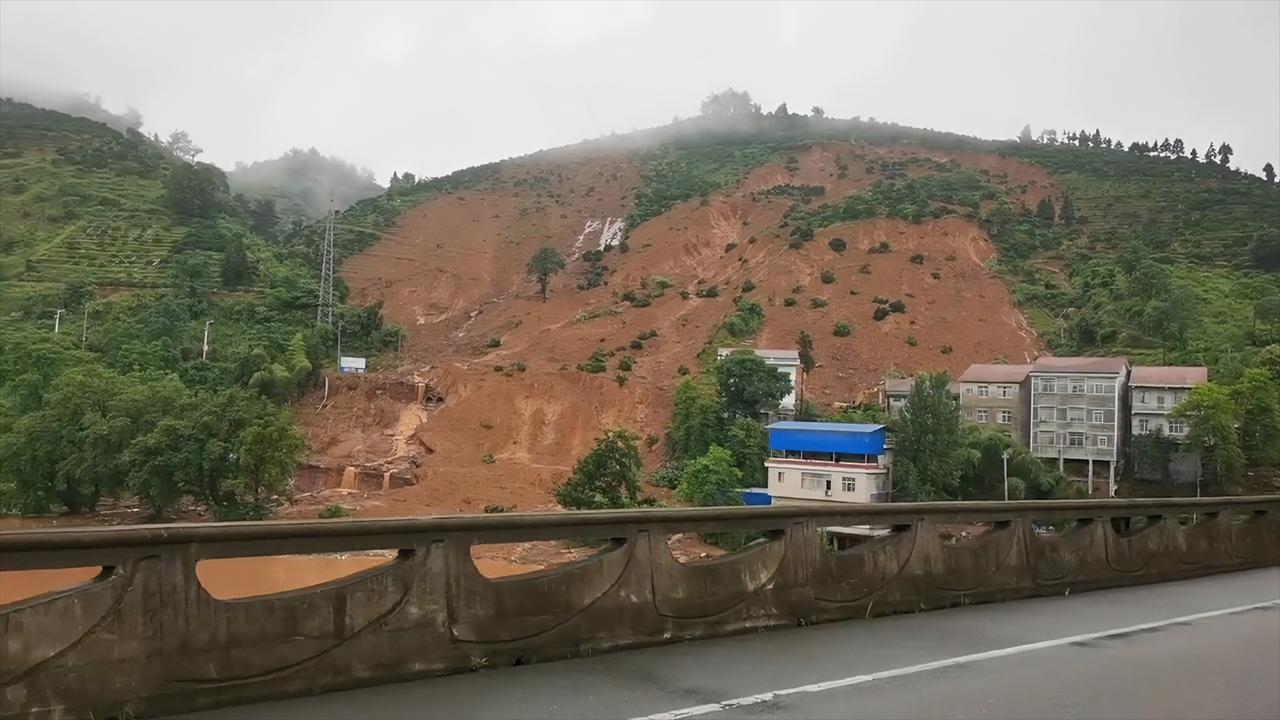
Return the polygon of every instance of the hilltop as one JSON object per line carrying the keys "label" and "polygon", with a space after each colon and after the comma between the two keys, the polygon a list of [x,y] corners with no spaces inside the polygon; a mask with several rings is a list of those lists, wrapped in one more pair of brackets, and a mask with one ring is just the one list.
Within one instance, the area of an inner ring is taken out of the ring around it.
{"label": "hilltop", "polygon": [[339,159],[323,155],[314,148],[306,150],[293,148],[277,158],[245,164],[239,162],[227,176],[232,192],[274,201],[281,223],[288,227],[296,221],[308,222],[323,218],[331,208],[341,210],[358,201],[381,194],[385,190],[375,180],[371,172]]}

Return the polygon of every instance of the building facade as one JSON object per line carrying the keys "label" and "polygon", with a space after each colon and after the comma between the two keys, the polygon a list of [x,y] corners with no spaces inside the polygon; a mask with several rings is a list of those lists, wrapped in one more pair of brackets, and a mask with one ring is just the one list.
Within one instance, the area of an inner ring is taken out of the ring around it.
{"label": "building facade", "polygon": [[765,463],[769,493],[775,504],[806,502],[832,502],[855,503],[887,502],[890,498],[890,471],[885,449],[885,430],[884,425],[783,421],[768,425],[770,456]]}
{"label": "building facade", "polygon": [[1027,387],[1027,378],[1032,366],[1028,364],[1019,365],[999,364],[973,364],[959,377],[961,414],[964,419],[990,430],[1004,431],[1026,447],[1030,445],[1030,394]]}
{"label": "building facade", "polygon": [[1208,369],[1202,366],[1134,366],[1131,371],[1128,393],[1130,438],[1137,439],[1146,436],[1160,436],[1176,443],[1176,449],[1165,459],[1164,466],[1141,457],[1133,457],[1135,475],[1143,478],[1191,482],[1198,476],[1200,460],[1198,454],[1187,452],[1183,449],[1188,428],[1182,420],[1170,417],[1171,411],[1186,398],[1191,389],[1208,381]]}
{"label": "building facade", "polygon": [[1095,476],[1108,478],[1109,494],[1113,495],[1122,455],[1122,445],[1127,438],[1124,404],[1129,368],[1127,358],[1056,357],[1046,356],[1036,360],[1029,373],[1031,420],[1030,428],[1031,450],[1036,456],[1057,461],[1059,470],[1066,470],[1067,462],[1086,471],[1092,493]]}
{"label": "building facade", "polygon": [[[787,417],[794,416],[797,398],[796,393],[803,374],[798,351],[794,350],[774,349],[752,350],[757,356],[764,360],[767,365],[786,375],[791,383],[791,390],[781,401],[778,409],[775,414]],[[717,360],[722,360],[741,348],[719,348],[717,352]]]}

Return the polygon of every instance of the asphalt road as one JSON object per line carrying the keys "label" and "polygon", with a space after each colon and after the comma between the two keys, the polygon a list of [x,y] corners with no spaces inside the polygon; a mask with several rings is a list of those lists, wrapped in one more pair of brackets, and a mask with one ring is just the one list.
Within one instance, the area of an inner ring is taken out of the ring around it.
{"label": "asphalt road", "polygon": [[239,719],[416,718],[866,718],[1280,718],[1280,567],[1186,581],[816,626],[622,652],[592,658],[516,667],[217,710],[186,717]]}

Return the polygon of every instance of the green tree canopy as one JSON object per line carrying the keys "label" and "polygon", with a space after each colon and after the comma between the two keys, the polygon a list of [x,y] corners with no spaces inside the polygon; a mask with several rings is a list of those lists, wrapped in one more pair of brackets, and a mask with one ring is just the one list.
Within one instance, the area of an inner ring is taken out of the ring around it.
{"label": "green tree canopy", "polygon": [[1240,414],[1239,434],[1241,449],[1246,460],[1252,465],[1265,466],[1280,466],[1280,381],[1273,378],[1264,369],[1252,368],[1245,371],[1240,380],[1230,390]]}
{"label": "green tree canopy", "polygon": [[171,170],[164,183],[165,201],[170,210],[179,220],[188,221],[214,218],[230,200],[228,183],[225,174],[216,166],[205,163],[186,164],[182,162]]}
{"label": "green tree canopy", "polygon": [[701,456],[722,436],[726,423],[724,410],[714,387],[688,377],[677,388],[674,394],[672,419],[667,432],[668,451],[674,459],[685,460]]}
{"label": "green tree canopy", "polygon": [[548,289],[551,276],[558,273],[566,267],[566,261],[556,248],[548,246],[544,246],[535,252],[527,264],[527,274],[538,283],[544,303],[548,296]]}
{"label": "green tree canopy", "polygon": [[1193,388],[1184,402],[1172,410],[1171,417],[1184,419],[1188,424],[1187,442],[1200,452],[1205,477],[1210,481],[1219,485],[1238,480],[1241,475],[1245,459],[1241,450],[1237,429],[1240,418],[1239,411],[1227,389],[1215,383],[1211,382]]}
{"label": "green tree canopy", "polygon": [[636,436],[628,430],[607,430],[590,452],[578,461],[569,479],[555,490],[555,498],[560,505],[568,509],[617,509],[635,506],[639,498],[639,481],[642,465]]}
{"label": "green tree canopy", "polygon": [[742,485],[742,473],[735,465],[734,456],[727,449],[713,444],[704,455],[687,463],[676,493],[681,500],[699,506],[741,505],[742,501],[737,489]]}
{"label": "green tree canopy", "polygon": [[897,421],[898,427],[895,439],[894,474],[894,499],[919,501],[936,500],[955,500],[961,496],[960,479],[965,467],[973,462],[973,455],[966,449],[961,433],[959,408],[948,388],[950,377],[945,371],[934,374],[919,373],[915,378],[912,390]]}
{"label": "green tree canopy", "polygon": [[727,414],[734,417],[756,418],[760,415],[777,409],[781,401],[792,389],[789,377],[766,364],[764,360],[748,350],[739,350],[718,362],[715,368],[716,379],[720,397]]}
{"label": "green tree canopy", "polygon": [[756,420],[745,418],[736,418],[726,431],[723,446],[733,457],[735,466],[739,469],[742,481],[749,486],[759,486],[765,482],[764,463],[768,457],[768,435],[763,425]]}

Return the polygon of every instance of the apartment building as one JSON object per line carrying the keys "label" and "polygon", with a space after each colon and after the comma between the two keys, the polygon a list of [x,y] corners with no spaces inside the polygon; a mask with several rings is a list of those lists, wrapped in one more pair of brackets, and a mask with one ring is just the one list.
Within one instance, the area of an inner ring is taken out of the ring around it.
{"label": "apartment building", "polygon": [[1019,443],[1029,446],[1030,420],[1030,395],[1026,383],[1032,364],[973,364],[959,378],[961,414],[964,419],[989,429],[1007,432]]}
{"label": "apartment building", "polygon": [[765,462],[768,490],[774,504],[826,502],[855,503],[887,502],[889,498],[889,464],[885,446],[885,430],[883,425],[869,424],[781,421],[768,426],[770,456]]}
{"label": "apartment building", "polygon": [[1030,436],[1032,453],[1041,458],[1056,459],[1060,470],[1066,470],[1068,463],[1086,471],[1092,493],[1095,473],[1101,474],[1104,465],[1109,484],[1109,494],[1113,495],[1122,457],[1121,446],[1127,436],[1124,403],[1129,373],[1129,363],[1125,357],[1046,357],[1035,360],[1028,374],[1031,414]]}
{"label": "apartment building", "polygon": [[[1186,440],[1187,427],[1183,421],[1169,416],[1173,408],[1183,401],[1192,388],[1208,381],[1208,369],[1202,366],[1134,366],[1131,372],[1128,394],[1131,438],[1156,433],[1180,443]],[[1167,467],[1145,467],[1135,458],[1134,471],[1140,477],[1168,479],[1178,482],[1194,482],[1199,470],[1199,458],[1197,454],[1184,451],[1180,448],[1169,457]]]}
{"label": "apartment building", "polygon": [[[898,417],[910,396],[914,383],[914,378],[891,378],[883,381],[881,388],[881,404],[888,413],[890,418]],[[960,401],[961,386],[959,382],[953,380],[948,386],[952,398],[958,402]]]}

